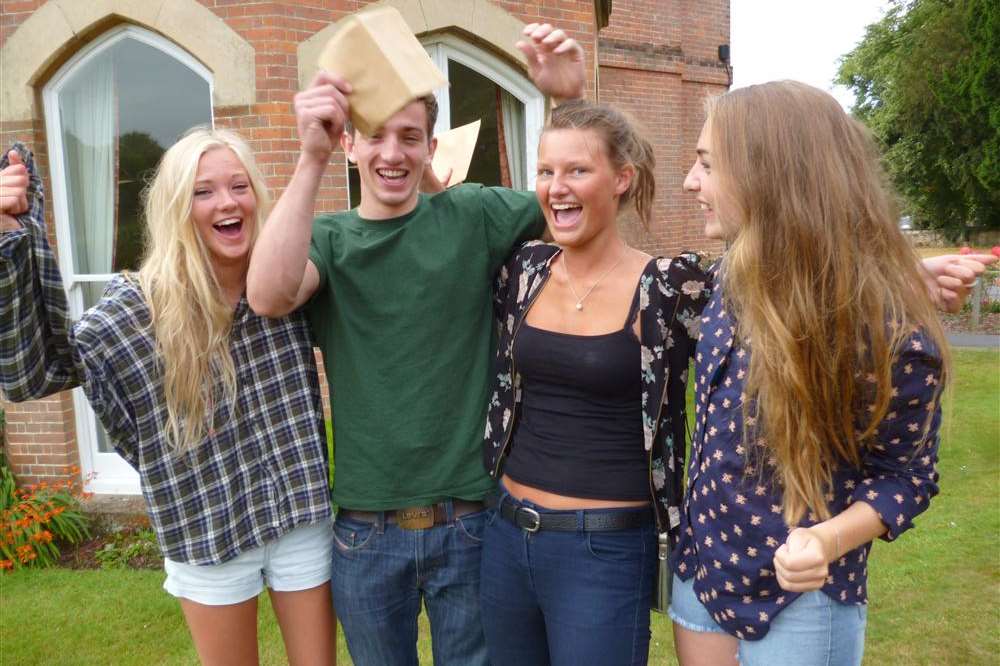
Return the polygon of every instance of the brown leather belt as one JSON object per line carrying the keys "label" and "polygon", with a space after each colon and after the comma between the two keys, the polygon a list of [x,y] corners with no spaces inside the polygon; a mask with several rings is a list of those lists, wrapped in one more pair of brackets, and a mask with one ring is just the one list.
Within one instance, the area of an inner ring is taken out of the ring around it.
{"label": "brown leather belt", "polygon": [[[418,506],[384,511],[370,511],[354,510],[341,508],[338,512],[339,516],[367,523],[377,523],[381,519],[388,524],[395,524],[404,529],[424,529],[437,525],[448,524],[447,502],[441,502],[433,505]],[[453,519],[484,510],[485,506],[482,501],[475,502],[457,499],[450,500]]]}

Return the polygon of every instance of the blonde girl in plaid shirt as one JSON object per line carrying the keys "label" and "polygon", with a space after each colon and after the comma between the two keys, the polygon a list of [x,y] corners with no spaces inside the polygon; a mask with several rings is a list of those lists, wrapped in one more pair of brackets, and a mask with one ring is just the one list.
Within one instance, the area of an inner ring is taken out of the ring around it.
{"label": "blonde girl in plaid shirt", "polygon": [[[41,184],[27,149],[11,150],[0,163],[0,328],[0,387],[9,399],[32,399],[78,385],[83,388],[120,454],[138,470],[153,525],[165,555],[166,589],[179,599],[202,663],[257,663],[257,596],[266,583],[281,627],[290,664],[328,664],[332,659],[333,616],[329,598],[330,526],[325,439],[311,339],[301,314],[274,321],[255,317],[243,296],[249,255],[267,209],[268,195],[247,144],[232,131],[199,129],[189,132],[167,151],[146,194],[147,251],[139,272],[113,278],[101,302],[71,326],[66,317],[61,281],[45,239]],[[43,358],[40,371],[32,370],[29,358]],[[41,354],[38,344],[57,352]]]}

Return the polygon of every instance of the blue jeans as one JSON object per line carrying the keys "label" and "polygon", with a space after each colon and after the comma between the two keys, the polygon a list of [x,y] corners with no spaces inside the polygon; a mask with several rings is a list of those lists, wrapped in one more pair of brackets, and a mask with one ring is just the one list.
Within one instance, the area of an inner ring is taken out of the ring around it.
{"label": "blue jeans", "polygon": [[[618,666],[647,663],[650,634],[650,610],[656,558],[656,536],[654,523],[640,528],[602,532],[539,531],[531,534],[494,513],[490,515],[485,532],[481,582],[482,613],[490,659],[495,666],[572,665],[581,664]],[[543,513],[554,513],[527,502],[521,502]],[[582,521],[583,511],[576,512]]]}
{"label": "blue jeans", "polygon": [[338,516],[334,524],[334,543],[331,585],[334,607],[342,625],[350,654],[356,666],[417,666],[417,620],[423,600],[430,622],[434,663],[438,666],[471,666],[488,664],[479,605],[479,575],[482,533],[487,511],[450,519],[446,524],[422,530],[406,530],[385,522],[383,515],[373,524]]}
{"label": "blue jeans", "polygon": [[[867,606],[840,604],[818,589],[801,595],[780,612],[771,623],[768,633],[762,639],[753,641],[739,640],[738,655],[740,666],[861,666],[863,653],[867,611]],[[698,600],[694,590],[694,576],[685,582],[675,575],[673,580],[672,598],[669,613],[674,622],[692,631],[725,633]]]}

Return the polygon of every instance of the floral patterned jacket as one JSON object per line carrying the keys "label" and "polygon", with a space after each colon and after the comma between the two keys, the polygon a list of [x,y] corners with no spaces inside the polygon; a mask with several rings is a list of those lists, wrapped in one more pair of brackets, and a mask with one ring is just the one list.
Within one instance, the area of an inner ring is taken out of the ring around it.
{"label": "floral patterned jacket", "polygon": [[[641,357],[642,395],[644,446],[649,461],[650,487],[659,531],[669,532],[671,546],[677,543],[683,490],[686,416],[685,409],[685,391],[689,362],[694,353],[700,314],[711,293],[711,277],[698,267],[698,255],[683,254],[675,259],[660,258],[648,265],[639,281],[639,310]],[[512,346],[517,330],[550,274],[550,262],[561,250],[555,245],[532,241],[519,248],[501,269],[496,281],[494,296],[499,328],[499,338],[495,361],[496,380],[489,402],[483,447],[484,464],[491,477],[499,480],[521,400],[520,378],[513,365]]]}

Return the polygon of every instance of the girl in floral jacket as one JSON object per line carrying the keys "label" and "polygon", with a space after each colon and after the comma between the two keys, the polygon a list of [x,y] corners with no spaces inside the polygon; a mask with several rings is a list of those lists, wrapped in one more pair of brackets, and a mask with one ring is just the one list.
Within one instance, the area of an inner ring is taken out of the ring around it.
{"label": "girl in floral jacket", "polygon": [[510,258],[497,280],[496,305],[500,327],[495,390],[492,394],[484,442],[484,464],[501,483],[498,505],[485,533],[481,592],[487,641],[493,664],[579,663],[600,664],[646,663],[649,637],[649,613],[656,561],[677,537],[685,442],[684,390],[688,363],[694,349],[693,330],[710,290],[695,254],[658,260],[626,245],[615,224],[618,211],[632,202],[643,222],[648,221],[654,189],[652,149],[617,111],[578,100],[558,106],[540,141],[537,193],[555,244],[527,243]]}

